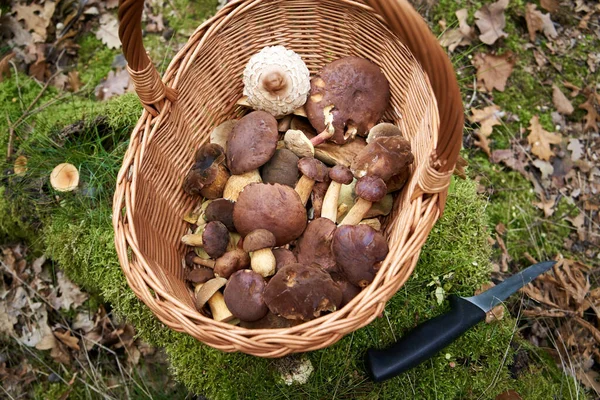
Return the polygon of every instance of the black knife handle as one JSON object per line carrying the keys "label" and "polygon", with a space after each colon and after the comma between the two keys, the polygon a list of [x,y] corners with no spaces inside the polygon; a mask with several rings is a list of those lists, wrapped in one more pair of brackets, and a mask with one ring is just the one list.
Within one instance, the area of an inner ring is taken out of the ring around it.
{"label": "black knife handle", "polygon": [[449,299],[451,310],[444,314],[420,324],[391,346],[382,350],[368,349],[366,356],[366,369],[372,380],[380,382],[393,377],[420,364],[446,347],[467,330],[485,318],[486,313],[477,306],[458,296],[450,295]]}

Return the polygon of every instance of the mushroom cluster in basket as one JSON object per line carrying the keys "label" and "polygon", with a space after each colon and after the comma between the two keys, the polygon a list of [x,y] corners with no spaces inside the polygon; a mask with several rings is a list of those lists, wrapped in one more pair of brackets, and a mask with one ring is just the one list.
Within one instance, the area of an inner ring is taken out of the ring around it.
{"label": "mushroom cluster in basket", "polygon": [[389,83],[379,67],[370,61],[356,57],[346,57],[327,64],[311,79],[308,69],[299,55],[281,46],[265,48],[250,59],[244,73],[244,96],[238,104],[247,107],[249,112],[239,120],[226,121],[211,131],[210,142],[197,149],[194,162],[184,181],[183,190],[191,196],[200,196],[198,207],[184,218],[193,228],[182,239],[183,243],[194,248],[185,257],[186,279],[193,286],[197,310],[217,321],[238,324],[247,328],[283,328],[307,321],[341,308],[371,283],[389,250],[378,218],[392,212],[393,193],[401,190],[408,179],[414,158],[409,143],[395,125],[381,121],[390,100]]}

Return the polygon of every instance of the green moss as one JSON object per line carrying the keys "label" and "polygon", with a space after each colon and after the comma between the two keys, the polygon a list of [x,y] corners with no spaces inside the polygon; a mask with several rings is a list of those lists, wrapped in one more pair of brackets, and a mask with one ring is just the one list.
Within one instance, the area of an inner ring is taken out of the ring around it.
{"label": "green moss", "polygon": [[198,2],[191,2],[188,0],[174,0],[165,8],[166,12],[164,12],[165,17],[168,21],[169,27],[173,29],[177,32],[182,31],[189,34],[204,22],[204,20],[214,15],[218,0],[205,0]]}
{"label": "green moss", "polygon": [[80,45],[77,69],[79,71],[80,79],[83,85],[87,85],[92,90],[99,84],[101,80],[107,76],[116,55],[120,54],[120,49],[110,49],[105,45],[91,33],[82,36],[78,44]]}

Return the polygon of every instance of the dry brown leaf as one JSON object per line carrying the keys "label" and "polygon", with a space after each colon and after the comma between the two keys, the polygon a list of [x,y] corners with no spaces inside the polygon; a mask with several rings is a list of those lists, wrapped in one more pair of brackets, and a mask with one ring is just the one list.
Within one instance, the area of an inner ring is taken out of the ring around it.
{"label": "dry brown leaf", "polygon": [[600,394],[600,373],[591,369],[585,372],[579,367],[576,372],[576,377],[583,385],[599,394]]}
{"label": "dry brown leaf", "polygon": [[121,47],[121,43],[118,34],[118,20],[111,14],[106,13],[101,16],[100,21],[100,27],[96,33],[96,37],[102,41],[108,48],[113,49],[117,49]]}
{"label": "dry brown leaf", "polygon": [[546,161],[538,159],[534,160],[532,164],[540,170],[542,180],[544,181],[548,180],[550,176],[554,173],[554,166],[550,163],[547,161]]}
{"label": "dry brown leaf", "polygon": [[563,81],[563,84],[565,88],[572,90],[572,91],[570,94],[571,97],[575,97],[580,93],[582,89],[579,87],[567,81]]}
{"label": "dry brown leaf", "polygon": [[571,159],[574,163],[575,162],[581,159],[584,153],[584,149],[582,144],[578,139],[572,138],[571,138],[567,147],[567,149],[571,151]]}
{"label": "dry brown leaf", "polygon": [[590,52],[587,56],[587,63],[591,72],[594,73],[596,72],[596,68],[600,65],[600,52],[596,53]]}
{"label": "dry brown leaf", "polygon": [[12,8],[12,12],[16,14],[16,21],[23,21],[27,30],[34,32],[33,38],[34,42],[45,42],[47,35],[47,29],[55,10],[56,3],[50,0],[46,0],[43,6],[36,3],[33,3],[29,5],[22,3],[15,4]]}
{"label": "dry brown leaf", "polygon": [[529,284],[520,289],[520,290],[526,294],[527,296],[540,303],[547,305],[556,309],[561,308],[549,298],[549,293],[543,292],[538,288],[532,285],[533,284]]}
{"label": "dry brown leaf", "polygon": [[484,88],[490,93],[494,88],[501,92],[505,90],[507,80],[512,73],[515,62],[513,61],[512,53],[508,52],[501,56],[479,53],[473,58],[473,64],[477,70],[477,78],[478,86]]}
{"label": "dry brown leaf", "polygon": [[68,77],[65,73],[60,73],[53,78],[52,83],[54,87],[61,91],[65,89],[68,82]]}
{"label": "dry brown leaf", "polygon": [[0,58],[0,82],[4,81],[4,77],[10,78],[11,74],[11,68],[9,62],[15,55],[15,53],[11,51],[11,52],[7,53],[1,60]]}
{"label": "dry brown leaf", "polygon": [[557,0],[541,0],[540,4],[542,8],[543,8],[551,13],[554,13],[559,10],[560,6],[559,1]]}
{"label": "dry brown leaf", "polygon": [[489,145],[488,139],[493,130],[493,126],[502,124],[500,118],[503,114],[497,105],[492,105],[480,110],[473,108],[471,110],[472,115],[468,119],[473,123],[479,123],[481,127],[474,132],[478,135],[479,140],[475,141],[475,145],[481,148],[487,155],[491,157],[491,151]]}
{"label": "dry brown leaf", "polygon": [[542,197],[541,202],[534,202],[533,204],[540,209],[542,209],[544,212],[545,217],[547,218],[553,215],[555,210],[554,208],[556,203],[556,200],[557,196],[555,195],[551,195],[547,200],[543,194]]}
{"label": "dry brown leaf", "polygon": [[12,39],[8,40],[7,44],[17,46],[25,46],[34,42],[31,33],[24,29],[22,25],[16,19],[6,15],[1,17],[0,18],[0,32],[8,37],[12,34]]}
{"label": "dry brown leaf", "polygon": [[585,118],[584,116],[585,124],[583,129],[585,133],[586,132],[591,131],[598,132],[598,124],[600,121],[600,116],[595,108],[598,106],[598,99],[594,93],[590,93],[586,102],[580,105],[579,108],[587,111]]}
{"label": "dry brown leaf", "polygon": [[79,75],[79,71],[73,70],[68,73],[68,84],[71,92],[77,92],[79,91],[81,87],[81,83]]}
{"label": "dry brown leaf", "polygon": [[47,61],[43,56],[39,59],[29,67],[28,74],[39,81],[45,81],[45,78],[48,71],[48,66]]}
{"label": "dry brown leaf", "polygon": [[41,350],[48,350],[52,349],[57,346],[57,343],[56,338],[53,333],[48,333],[50,334],[45,335],[42,339],[35,347],[36,349]]}
{"label": "dry brown leaf", "polygon": [[490,45],[494,44],[499,38],[508,36],[508,34],[502,30],[506,27],[506,20],[504,12],[509,3],[509,0],[500,0],[496,2],[488,5],[485,5],[475,13],[476,24],[481,32],[480,39],[483,43]]}
{"label": "dry brown leaf", "polygon": [[531,152],[542,160],[549,161],[555,154],[551,149],[550,144],[559,144],[562,140],[561,136],[544,130],[539,122],[539,118],[536,114],[530,121],[529,129],[531,132],[528,136],[528,141],[531,146]]}
{"label": "dry brown leaf", "polygon": [[125,93],[131,85],[130,76],[127,70],[123,69],[116,72],[114,71],[110,71],[106,79],[103,80],[95,89],[96,98],[99,100],[107,100],[111,98]]}
{"label": "dry brown leaf", "polygon": [[515,151],[511,149],[504,149],[500,150],[493,150],[491,160],[497,164],[502,163],[513,170],[520,172],[523,176],[528,177],[529,175],[525,168],[528,164],[528,161],[526,157],[523,153],[517,153],[517,157],[515,157]]}
{"label": "dry brown leaf", "polygon": [[459,22],[459,28],[456,29],[446,30],[440,38],[440,44],[445,47],[448,47],[449,51],[452,52],[459,46],[466,46],[470,45],[475,37],[475,29],[467,24],[468,13],[467,9],[457,10],[455,14]]}
{"label": "dry brown leaf", "polygon": [[[66,278],[62,272],[57,272],[57,289],[48,297],[53,307],[57,309],[63,309],[68,310],[72,306],[76,308],[82,305],[88,297],[88,295],[84,293],[74,284],[67,278]],[[56,293],[60,291],[60,296]]]}
{"label": "dry brown leaf", "polygon": [[107,0],[106,3],[106,8],[108,9],[112,9],[117,7],[119,2],[119,0]]}
{"label": "dry brown leaf", "polygon": [[53,359],[57,362],[66,365],[70,365],[71,361],[71,358],[68,351],[66,346],[61,342],[57,340],[55,348],[53,347],[50,354]]}
{"label": "dry brown leaf", "polygon": [[56,337],[58,339],[63,343],[70,348],[74,350],[80,350],[79,343],[78,345],[79,340],[78,338],[71,336],[71,332],[70,331],[66,331],[63,333],[56,331],[55,330],[54,334]]}
{"label": "dry brown leaf", "polygon": [[559,87],[554,84],[552,85],[553,93],[553,97],[552,95],[554,105],[559,113],[566,115],[570,115],[574,112],[574,107],[568,99],[560,89]]}
{"label": "dry brown leaf", "polygon": [[550,39],[554,39],[557,37],[557,33],[554,27],[554,25],[550,18],[550,14],[544,14],[536,9],[536,4],[528,3],[526,7],[526,14],[525,16],[531,42],[535,41],[536,36],[536,32],[543,31],[546,37]]}

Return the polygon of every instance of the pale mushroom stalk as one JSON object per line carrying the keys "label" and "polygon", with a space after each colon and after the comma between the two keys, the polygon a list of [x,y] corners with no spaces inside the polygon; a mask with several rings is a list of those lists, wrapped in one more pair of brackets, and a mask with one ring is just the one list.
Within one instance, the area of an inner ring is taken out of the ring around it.
{"label": "pale mushroom stalk", "polygon": [[202,234],[199,234],[195,233],[193,234],[188,234],[183,236],[181,240],[185,245],[193,247],[202,247],[203,245],[203,241]]}
{"label": "pale mushroom stalk", "polygon": [[372,206],[373,202],[360,198],[359,197],[357,201],[348,213],[341,222],[340,225],[356,225],[360,223],[368,212]]}
{"label": "pale mushroom stalk", "polygon": [[273,275],[276,270],[276,260],[271,250],[276,244],[275,236],[269,231],[265,229],[256,229],[248,234],[244,239],[243,246],[243,250],[250,253],[251,263],[252,270],[263,277],[267,277]]}
{"label": "pale mushroom stalk", "polygon": [[220,322],[229,322],[235,319],[234,317],[227,307],[223,295],[219,290],[228,281],[223,278],[214,278],[203,284],[196,284],[194,288],[197,309],[200,310],[207,302],[214,320]]}
{"label": "pale mushroom stalk", "polygon": [[305,175],[302,175],[295,188],[295,190],[299,195],[303,205],[306,205],[316,181],[310,178]]}
{"label": "pale mushroom stalk", "polygon": [[215,265],[215,261],[213,260],[209,260],[201,258],[201,257],[196,256],[191,259],[193,264],[199,265],[213,269],[214,269]]}
{"label": "pale mushroom stalk", "polygon": [[298,168],[302,175],[295,187],[295,190],[299,195],[303,205],[306,205],[316,181],[322,182],[327,177],[328,171],[327,167],[320,161],[314,158],[305,157],[299,160],[298,164]]}
{"label": "pale mushroom stalk", "polygon": [[339,198],[342,185],[346,185],[351,184],[353,180],[353,176],[350,170],[346,166],[337,165],[329,171],[329,176],[332,181],[326,192],[323,202],[321,217],[329,219],[335,223],[337,220]]}
{"label": "pale mushroom stalk", "polygon": [[387,194],[387,188],[384,181],[379,178],[368,175],[359,179],[356,184],[355,190],[358,198],[356,202],[339,225],[356,225],[360,223],[371,208],[372,204],[382,199]]}

